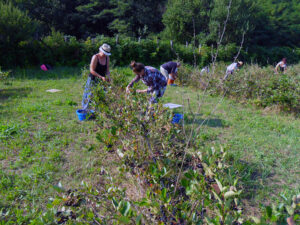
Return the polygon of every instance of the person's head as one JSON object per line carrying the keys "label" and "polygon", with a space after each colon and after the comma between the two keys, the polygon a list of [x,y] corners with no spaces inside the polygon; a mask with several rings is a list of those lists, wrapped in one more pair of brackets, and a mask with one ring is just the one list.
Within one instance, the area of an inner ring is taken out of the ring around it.
{"label": "person's head", "polygon": [[104,43],[101,47],[100,45],[99,52],[99,53],[101,57],[105,56],[109,56],[111,55],[110,50],[111,52],[111,48],[108,44]]}
{"label": "person's head", "polygon": [[283,57],[282,62],[286,64],[287,60],[288,59],[284,58]]}
{"label": "person's head", "polygon": [[178,69],[181,65],[181,63],[179,62],[177,62],[177,67]]}
{"label": "person's head", "polygon": [[133,61],[132,61],[130,65],[132,69],[135,74],[143,76],[144,75],[144,71],[145,67],[144,64]]}
{"label": "person's head", "polygon": [[238,67],[241,67],[243,64],[242,60],[241,62],[240,60],[237,64]]}

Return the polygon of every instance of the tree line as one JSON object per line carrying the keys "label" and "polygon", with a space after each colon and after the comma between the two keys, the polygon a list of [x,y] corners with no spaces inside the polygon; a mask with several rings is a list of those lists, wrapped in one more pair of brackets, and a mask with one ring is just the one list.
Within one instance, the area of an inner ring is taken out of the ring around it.
{"label": "tree line", "polygon": [[[39,24],[39,33],[42,35],[48,32],[53,28],[64,33],[75,36],[79,38],[84,38],[98,34],[102,34],[112,36],[117,34],[135,37],[146,37],[150,35],[158,35],[164,38],[173,39],[181,42],[192,41],[195,37],[199,43],[214,43],[225,20],[227,12],[227,8],[230,0],[154,0],[150,1],[144,0],[51,0],[12,0],[13,7],[20,9],[22,13],[26,13],[33,20]],[[245,32],[247,39],[246,43],[250,46],[254,44],[272,46],[295,46],[300,44],[300,2],[297,0],[232,0],[226,35],[224,41],[227,42],[239,42],[242,33]],[[4,0],[0,0],[4,3],[10,1]]]}
{"label": "tree line", "polygon": [[222,44],[234,44],[239,45],[244,38],[243,45],[245,50],[264,48],[283,47],[296,48],[300,46],[300,2],[296,0],[154,0],[150,1],[144,0],[16,0],[0,0],[0,48],[7,52],[21,45],[24,41],[33,40],[39,40],[43,37],[51,34],[53,30],[85,40],[89,37],[94,37],[101,35],[112,37],[121,37],[144,38],[170,40],[181,44],[192,43],[198,47],[202,45],[211,46],[216,46],[226,20],[226,30]]}

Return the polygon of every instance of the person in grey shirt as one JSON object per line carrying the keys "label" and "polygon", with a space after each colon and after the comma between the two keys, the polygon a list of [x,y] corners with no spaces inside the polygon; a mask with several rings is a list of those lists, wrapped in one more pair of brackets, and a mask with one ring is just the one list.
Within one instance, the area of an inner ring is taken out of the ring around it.
{"label": "person in grey shirt", "polygon": [[233,73],[236,69],[238,72],[239,68],[243,65],[243,62],[242,61],[238,61],[240,62],[230,64],[227,68],[226,70],[226,74],[224,78],[222,79],[225,80],[226,80],[229,75],[233,74]]}

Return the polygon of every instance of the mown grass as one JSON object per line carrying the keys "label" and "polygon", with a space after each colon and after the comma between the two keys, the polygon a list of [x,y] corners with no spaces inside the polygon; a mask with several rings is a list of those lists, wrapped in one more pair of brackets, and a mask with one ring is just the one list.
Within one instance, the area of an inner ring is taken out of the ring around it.
{"label": "mown grass", "polygon": [[[34,218],[40,212],[31,209],[45,209],[49,198],[53,196],[55,192],[53,185],[60,183],[67,188],[77,188],[82,181],[92,184],[102,183],[98,175],[102,169],[113,170],[115,158],[99,147],[99,143],[95,139],[94,132],[97,128],[96,121],[78,122],[75,111],[79,108],[85,79],[81,75],[81,68],[55,68],[47,73],[37,70],[19,70],[13,74],[14,78],[9,86],[0,84],[0,153],[1,168],[0,177],[1,208],[6,209],[14,208],[19,210],[20,223],[28,217]],[[189,108],[196,114],[196,123],[201,124],[203,120],[208,119],[199,131],[199,149],[220,145],[224,146],[229,150],[232,162],[242,176],[246,189],[244,193],[248,200],[245,204],[257,211],[258,203],[269,203],[278,200],[280,193],[289,196],[299,191],[299,154],[300,120],[288,114],[280,114],[261,109],[257,109],[247,104],[242,105],[228,99],[220,100],[221,98],[208,96],[195,89],[187,87],[169,87],[162,101],[164,103],[168,102],[184,104],[185,122],[187,129],[192,126],[193,121]],[[49,93],[45,91],[53,88],[63,90],[57,93]],[[197,113],[198,95],[203,103]],[[118,69],[121,73],[132,74],[128,69]],[[182,108],[174,111],[182,112]],[[188,98],[190,103],[188,108]]]}
{"label": "mown grass", "polygon": [[[0,158],[1,162],[0,183],[0,189],[1,197],[0,206],[23,210],[29,215],[28,209],[33,208],[41,209],[46,207],[48,198],[54,193],[53,185],[59,182],[63,183],[68,187],[76,185],[85,179],[89,180],[89,170],[97,170],[91,166],[94,152],[90,150],[94,143],[92,131],[95,127],[95,121],[90,121],[83,123],[79,122],[75,115],[81,98],[83,82],[80,75],[80,68],[59,68],[49,73],[44,73],[34,70],[18,71],[10,86],[0,86],[0,126],[1,130]],[[49,93],[45,91],[54,88],[58,89],[63,91],[56,93]]]}

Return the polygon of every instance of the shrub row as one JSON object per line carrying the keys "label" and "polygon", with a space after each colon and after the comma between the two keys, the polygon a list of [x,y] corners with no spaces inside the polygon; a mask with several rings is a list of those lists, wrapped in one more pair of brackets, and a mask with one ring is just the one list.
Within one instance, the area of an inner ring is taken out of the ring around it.
{"label": "shrub row", "polygon": [[285,74],[274,74],[274,67],[269,66],[267,67],[260,67],[256,64],[252,65],[246,65],[239,71],[228,77],[226,81],[223,80],[226,69],[226,64],[220,63],[216,65],[216,66],[213,72],[211,67],[211,72],[204,74],[201,77],[200,71],[189,66],[184,66],[180,69],[179,76],[179,81],[184,84],[207,90],[213,95],[226,95],[236,99],[239,101],[244,102],[249,100],[256,105],[264,107],[279,106],[281,110],[286,111],[300,113],[300,65],[290,66]]}
{"label": "shrub row", "polygon": [[[112,50],[111,62],[116,66],[121,66],[128,65],[132,59],[150,65],[159,65],[166,61],[178,59],[186,63],[192,64],[196,63],[201,67],[208,64],[211,60],[211,47],[205,45],[199,48],[195,48],[191,45],[186,46],[180,44],[174,43],[172,48],[170,41],[164,40],[159,40],[143,39],[139,41],[131,38],[126,37],[114,38],[99,36],[93,39],[89,38],[85,40],[76,40],[76,37],[65,36],[61,33],[53,31],[51,35],[45,37],[39,41],[36,40],[24,41],[17,43],[13,46],[0,45],[0,50],[3,54],[0,55],[0,65],[4,68],[21,67],[25,67],[37,65],[44,63],[55,65],[81,66],[89,63],[92,55],[98,52],[99,46],[103,43],[111,44]],[[290,62],[296,62],[300,60],[300,49],[280,48],[267,49],[258,47],[246,51],[242,51],[240,56],[241,60],[265,63],[274,63],[283,57],[287,57]],[[232,61],[238,51],[238,47],[234,44],[229,44],[220,48],[218,55],[218,61],[223,61],[227,62]]]}
{"label": "shrub row", "polygon": [[[128,77],[123,71],[113,71],[112,76],[113,80],[112,84],[102,83],[93,88],[93,101],[97,126],[96,137],[102,150],[100,155],[114,159],[114,172],[102,167],[98,177],[102,182],[98,185],[91,186],[83,181],[78,189],[64,189],[61,185],[55,186],[56,194],[53,198],[49,199],[46,209],[38,209],[39,213],[33,214],[34,219],[25,221],[22,216],[22,222],[33,221],[37,224],[169,224],[182,224],[247,225],[258,224],[262,225],[275,223],[283,225],[287,221],[298,222],[300,196],[296,196],[272,207],[261,205],[261,216],[257,217],[249,216],[246,211],[248,207],[243,203],[246,197],[243,193],[246,187],[244,182],[253,171],[242,172],[248,165],[236,161],[232,153],[223,148],[217,148],[198,145],[202,141],[197,129],[185,127],[180,124],[171,124],[173,112],[163,108],[160,103],[149,107],[147,96],[136,94],[135,89],[129,94],[124,94]],[[14,218],[25,213],[19,209],[8,210],[4,217],[4,222],[15,222]],[[131,182],[130,187],[123,183]]]}

